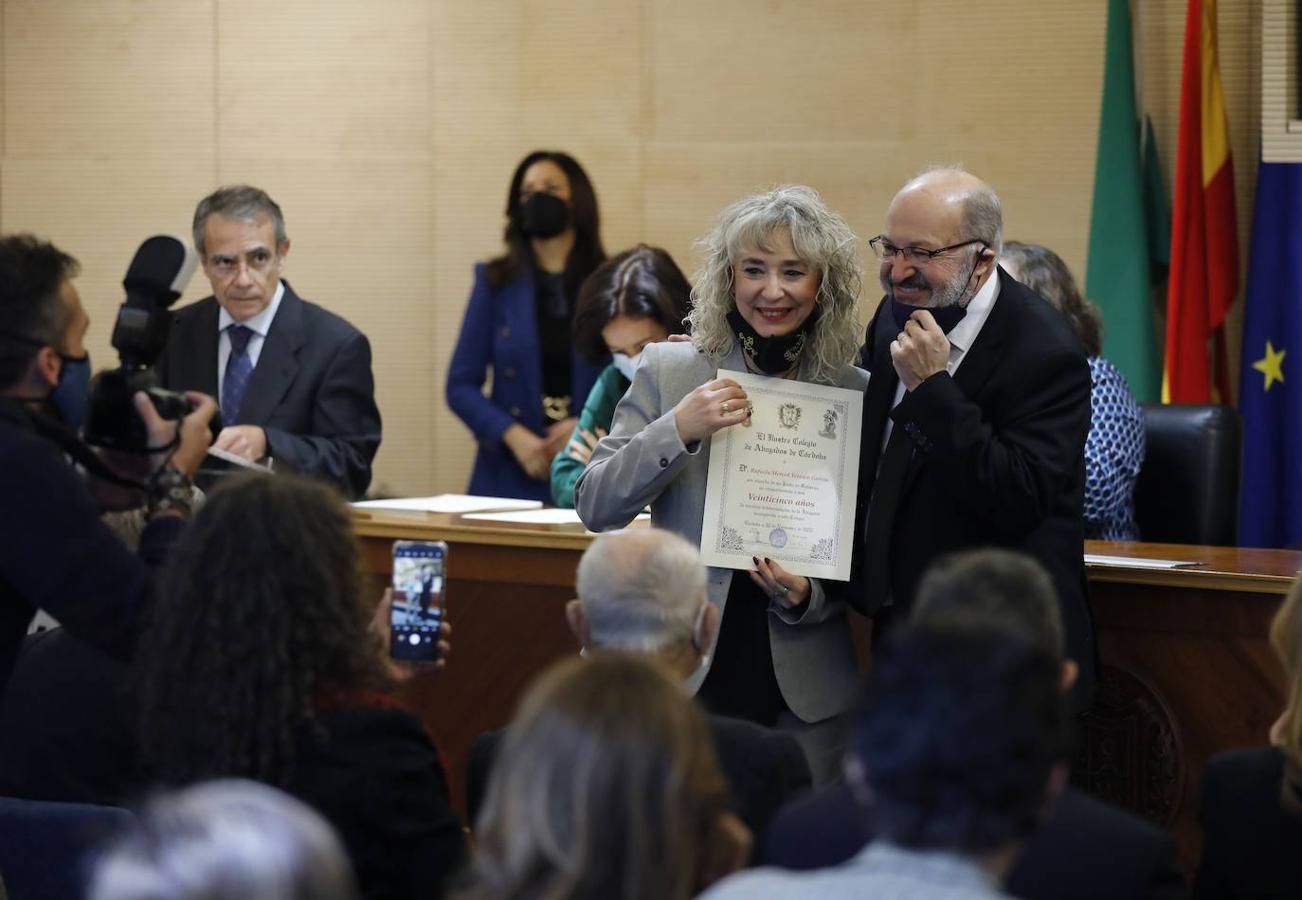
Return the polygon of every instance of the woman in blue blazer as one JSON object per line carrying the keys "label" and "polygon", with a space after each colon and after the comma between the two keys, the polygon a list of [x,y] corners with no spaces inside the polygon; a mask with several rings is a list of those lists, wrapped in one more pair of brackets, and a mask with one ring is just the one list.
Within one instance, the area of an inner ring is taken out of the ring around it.
{"label": "woman in blue blazer", "polygon": [[[576,423],[576,415],[607,360],[593,366],[575,354],[570,337],[573,310],[580,284],[606,258],[599,234],[599,215],[595,193],[585,172],[569,154],[537,150],[521,160],[512,177],[506,209],[505,254],[475,267],[475,282],[449,368],[446,386],[447,403],[476,436],[478,448],[468,492],[477,495],[549,500],[549,467],[554,456],[565,446]],[[483,395],[490,367],[492,371],[492,393]]]}

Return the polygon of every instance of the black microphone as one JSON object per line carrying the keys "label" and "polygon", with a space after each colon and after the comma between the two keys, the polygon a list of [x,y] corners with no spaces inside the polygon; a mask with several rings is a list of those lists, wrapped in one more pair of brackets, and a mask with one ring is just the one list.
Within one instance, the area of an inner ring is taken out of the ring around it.
{"label": "black microphone", "polygon": [[170,235],[156,235],[145,240],[135,253],[123,281],[127,296],[119,310],[112,337],[112,345],[119,353],[125,369],[135,369],[151,366],[165,347],[171,318],[166,310],[181,294],[197,266],[198,256],[190,246],[178,238]]}

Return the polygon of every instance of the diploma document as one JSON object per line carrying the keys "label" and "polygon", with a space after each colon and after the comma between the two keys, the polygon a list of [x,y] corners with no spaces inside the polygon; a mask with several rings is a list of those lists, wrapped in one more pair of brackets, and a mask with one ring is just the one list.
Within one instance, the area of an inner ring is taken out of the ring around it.
{"label": "diploma document", "polygon": [[724,427],[710,438],[711,442],[701,548],[705,564],[740,569],[754,568],[752,556],[771,558],[792,574],[844,581],[849,579],[856,505],[863,394],[857,391],[721,369],[718,376],[733,379],[745,390],[753,411],[749,424]]}

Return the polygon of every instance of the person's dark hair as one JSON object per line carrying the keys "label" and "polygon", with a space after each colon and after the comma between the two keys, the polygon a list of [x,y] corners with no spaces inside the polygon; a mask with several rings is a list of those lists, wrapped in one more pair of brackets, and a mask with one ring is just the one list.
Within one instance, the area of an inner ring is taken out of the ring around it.
{"label": "person's dark hair", "polygon": [[573,326],[574,345],[580,356],[597,365],[609,355],[601,331],[618,316],[655,319],[671,334],[680,332],[689,309],[691,287],[687,279],[670,255],[663,249],[641,244],[618,254],[601,265],[583,282],[575,310]]}
{"label": "person's dark hair", "polygon": [[297,477],[252,475],[235,479],[213,491],[176,547],[138,656],[143,754],[152,774],[165,783],[181,784],[208,778],[241,776],[283,786],[292,774],[297,742],[314,729],[316,707],[338,692],[387,686],[382,648],[367,626],[373,612],[362,599],[358,549],[346,506],[332,488]]}
{"label": "person's dark hair", "polygon": [[575,233],[575,241],[566,263],[565,282],[567,293],[573,298],[584,279],[607,258],[601,241],[599,211],[595,191],[585,171],[573,157],[560,151],[538,150],[527,155],[517,166],[511,179],[505,211],[508,219],[504,235],[506,252],[488,263],[486,274],[491,287],[497,289],[512,281],[535,266],[532,245],[520,226],[520,192],[525,173],[534,163],[545,160],[555,163],[565,174],[569,182],[571,220]]}
{"label": "person's dark hair", "polygon": [[206,220],[214,214],[224,218],[251,221],[266,217],[272,221],[277,249],[288,240],[283,214],[280,207],[263,190],[249,185],[237,184],[222,187],[200,201],[194,215],[192,225],[194,245],[200,256],[205,256],[204,235]]}
{"label": "person's dark hair", "polygon": [[1046,300],[1066,317],[1077,335],[1087,356],[1096,357],[1102,354],[1102,318],[1100,309],[1083,296],[1064,261],[1053,251],[1041,245],[1010,241],[1005,244],[999,258],[1009,265],[1018,280]]}
{"label": "person's dark hair", "polygon": [[1060,659],[1065,651],[1063,625],[1053,582],[1043,566],[1027,554],[999,548],[982,548],[944,556],[928,568],[917,588],[911,621],[920,625],[939,617],[958,613],[967,614],[997,626],[1023,633],[1032,643]]}
{"label": "person's dark hair", "polygon": [[1053,765],[1059,760],[1066,720],[1064,700],[1058,689],[1058,659],[1004,629],[980,626],[970,621],[907,626],[894,635],[874,666],[850,751],[863,771],[871,797],[871,817],[880,836],[900,846],[919,849],[945,849],[973,856],[990,852],[1031,835],[1040,818]]}
{"label": "person's dark hair", "polygon": [[25,376],[33,358],[43,345],[62,349],[70,312],[59,291],[63,281],[75,277],[80,269],[78,262],[68,254],[30,234],[15,234],[0,238],[0,387],[7,388],[17,384]]}

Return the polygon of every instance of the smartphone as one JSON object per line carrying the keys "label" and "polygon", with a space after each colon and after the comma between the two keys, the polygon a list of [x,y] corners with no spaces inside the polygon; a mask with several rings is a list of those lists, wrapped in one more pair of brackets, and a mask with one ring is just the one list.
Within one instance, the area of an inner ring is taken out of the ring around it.
{"label": "smartphone", "polygon": [[439,629],[445,614],[445,579],[447,546],[445,542],[396,541],[393,546],[391,628],[390,654],[395,660],[412,661],[435,661],[438,657]]}

